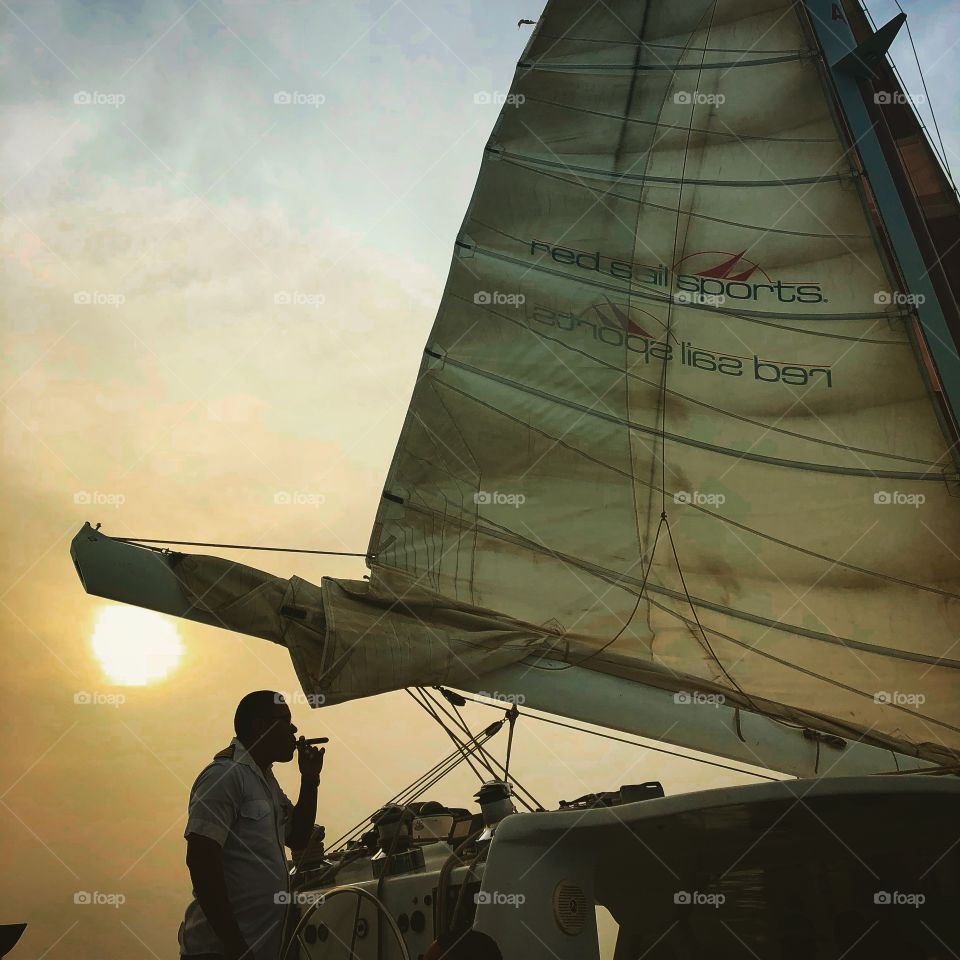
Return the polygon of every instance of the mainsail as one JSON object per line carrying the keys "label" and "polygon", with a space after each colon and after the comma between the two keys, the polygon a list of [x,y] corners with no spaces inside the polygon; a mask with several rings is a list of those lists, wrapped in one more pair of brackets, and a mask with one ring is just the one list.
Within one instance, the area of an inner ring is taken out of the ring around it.
{"label": "mainsail", "polygon": [[[846,121],[809,10],[790,0],[613,0],[597,5],[551,0],[533,33],[489,142],[385,487],[369,548],[370,582],[280,580],[215,558],[187,557],[174,567],[195,617],[288,644],[305,690],[333,702],[414,684],[480,684],[488,671],[516,662],[515,676],[551,668],[550,683],[563,684],[566,673],[618,679],[638,698],[668,691],[678,706],[703,698],[781,723],[835,734],[943,765],[960,762],[960,503],[945,348],[942,304],[930,324]],[[838,4],[819,4],[837,35],[851,36]],[[576,715],[577,684],[567,685],[551,709]],[[670,730],[625,724],[636,732],[671,740]]]}

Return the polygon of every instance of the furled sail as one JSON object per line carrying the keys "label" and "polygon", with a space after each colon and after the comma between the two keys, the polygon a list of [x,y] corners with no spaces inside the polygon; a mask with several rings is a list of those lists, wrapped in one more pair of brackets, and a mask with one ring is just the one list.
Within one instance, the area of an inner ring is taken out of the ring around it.
{"label": "furled sail", "polygon": [[[240,590],[260,613],[211,592],[226,572],[214,558],[196,558],[176,571],[207,620],[288,643],[305,689],[330,702],[412,684],[463,683],[520,660],[515,677],[552,666],[558,685],[565,676],[615,678],[641,698],[670,691],[678,704],[707,696],[750,714],[852,738],[936,763],[960,762],[960,502],[949,405],[941,405],[938,372],[864,169],[841,117],[824,58],[805,8],[788,0],[613,0],[597,5],[552,0],[535,28],[487,148],[370,540],[370,583],[251,580]],[[576,716],[574,685],[550,708]]]}

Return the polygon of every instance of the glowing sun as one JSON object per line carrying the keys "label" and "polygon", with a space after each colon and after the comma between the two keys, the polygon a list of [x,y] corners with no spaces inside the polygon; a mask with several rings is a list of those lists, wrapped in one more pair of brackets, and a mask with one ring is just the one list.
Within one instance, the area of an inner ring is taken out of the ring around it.
{"label": "glowing sun", "polygon": [[166,677],[181,659],[182,644],[175,626],[166,616],[141,608],[126,606],[110,606],[101,609],[92,636],[93,651],[109,679],[116,684],[141,686]]}

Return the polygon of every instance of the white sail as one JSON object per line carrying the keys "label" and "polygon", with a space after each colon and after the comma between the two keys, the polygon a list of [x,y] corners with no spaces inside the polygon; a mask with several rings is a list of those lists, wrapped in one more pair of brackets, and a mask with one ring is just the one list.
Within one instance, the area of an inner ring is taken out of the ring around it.
{"label": "white sail", "polygon": [[[265,635],[288,642],[304,687],[331,702],[412,684],[463,683],[477,689],[485,672],[536,654],[581,676],[603,674],[633,685],[639,699],[651,688],[717,703],[946,764],[960,759],[960,499],[948,428],[937,413],[937,376],[909,301],[890,265],[883,228],[838,115],[817,41],[802,7],[783,0],[612,1],[593,6],[552,0],[536,28],[490,140],[385,489],[370,545],[371,582],[274,585]],[[210,557],[179,571],[200,606],[221,571]],[[533,658],[512,669],[513,678],[545,665]],[[216,618],[239,630],[226,602]],[[579,714],[556,697],[549,709]]]}
{"label": "white sail", "polygon": [[[955,470],[917,355],[910,304],[899,302],[858,182],[856,162],[838,131],[814,42],[792,4],[769,0],[749,3],[550,4],[527,51],[490,142],[390,475],[370,551],[376,557],[373,579],[398,569],[438,593],[544,627],[564,661],[667,689],[712,691],[750,709],[942,758],[960,747],[956,638],[960,635],[960,563],[954,550],[960,529]],[[665,509],[676,555],[665,527],[652,548]]]}

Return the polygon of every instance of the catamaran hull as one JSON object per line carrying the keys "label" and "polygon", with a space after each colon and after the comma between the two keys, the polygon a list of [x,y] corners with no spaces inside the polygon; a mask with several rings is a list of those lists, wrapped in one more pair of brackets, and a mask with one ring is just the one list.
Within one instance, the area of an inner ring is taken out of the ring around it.
{"label": "catamaran hull", "polygon": [[[955,778],[871,778],[791,781],[700,792],[608,808],[513,815],[499,825],[485,864],[454,869],[447,889],[448,917],[460,902],[459,928],[474,927],[495,939],[505,960],[552,957],[558,960],[599,960],[601,943],[617,936],[616,960],[679,960],[764,958],[950,957],[960,943],[955,911],[960,898],[960,850],[956,845],[955,815],[960,789]],[[376,959],[378,905],[345,892],[320,901],[301,929],[301,960]],[[381,900],[403,938],[409,957],[421,956],[438,933],[436,922],[440,856],[424,850],[426,867],[389,877],[382,885]],[[368,860],[349,869],[352,885],[378,894]],[[394,931],[384,916],[384,958],[401,958]],[[313,888],[304,896],[316,898],[324,888]]]}

